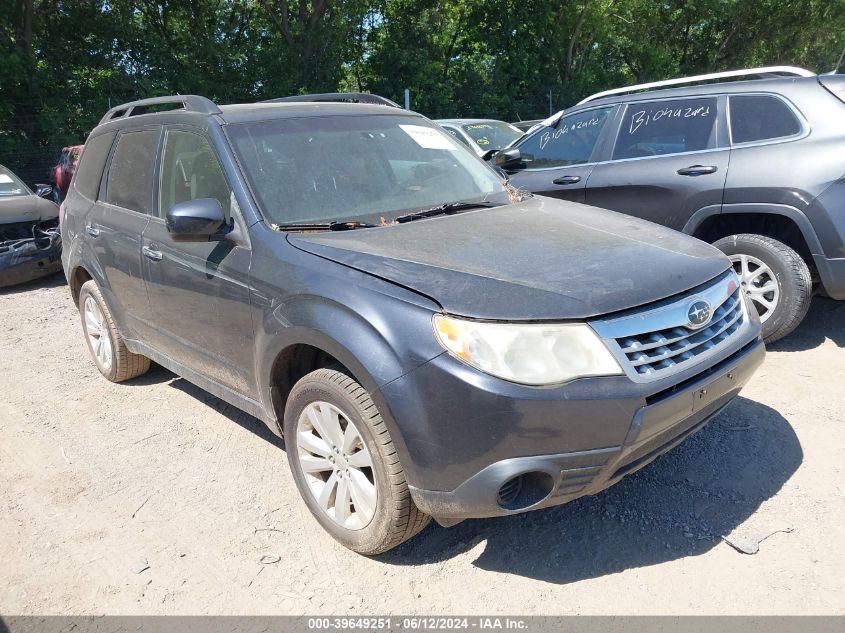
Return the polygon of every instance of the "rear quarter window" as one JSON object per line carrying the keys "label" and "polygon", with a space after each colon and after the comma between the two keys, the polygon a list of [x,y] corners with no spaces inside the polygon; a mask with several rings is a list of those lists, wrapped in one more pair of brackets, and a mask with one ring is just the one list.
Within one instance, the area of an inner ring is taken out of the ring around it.
{"label": "rear quarter window", "polygon": [[731,95],[729,99],[731,134],[732,143],[748,143],[793,136],[799,134],[802,129],[801,123],[791,108],[782,99],[769,95]]}
{"label": "rear quarter window", "polygon": [[73,180],[74,188],[82,195],[90,200],[96,200],[105,164],[115,136],[115,132],[109,132],[89,138],[85,145],[85,150],[75,173]]}

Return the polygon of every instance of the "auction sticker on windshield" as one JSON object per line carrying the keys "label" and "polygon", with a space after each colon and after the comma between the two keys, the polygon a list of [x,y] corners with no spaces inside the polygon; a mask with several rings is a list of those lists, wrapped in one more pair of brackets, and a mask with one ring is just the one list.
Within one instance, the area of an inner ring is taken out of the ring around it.
{"label": "auction sticker on windshield", "polygon": [[449,138],[432,128],[414,125],[400,125],[398,126],[405,132],[420,146],[427,149],[434,149],[457,150],[458,148]]}

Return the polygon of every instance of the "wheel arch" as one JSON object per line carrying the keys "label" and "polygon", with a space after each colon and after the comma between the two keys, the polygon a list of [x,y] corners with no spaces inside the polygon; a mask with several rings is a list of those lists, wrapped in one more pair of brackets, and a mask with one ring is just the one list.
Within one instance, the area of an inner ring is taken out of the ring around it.
{"label": "wheel arch", "polygon": [[731,204],[720,207],[715,205],[700,210],[692,216],[682,231],[710,243],[727,236],[740,233],[750,233],[763,235],[781,241],[799,253],[809,266],[814,266],[813,256],[823,251],[818,237],[807,217],[798,209],[789,205],[777,204]]}
{"label": "wheel arch", "polygon": [[88,281],[93,280],[93,277],[84,265],[79,265],[74,268],[68,277],[69,286],[75,306],[79,304],[80,291],[83,285]]}
{"label": "wheel arch", "polygon": [[[376,315],[318,297],[307,297],[294,301],[295,306],[287,306],[284,316],[271,311],[257,334],[256,349],[261,350],[261,357],[257,360],[261,399],[266,412],[275,420],[275,431],[282,433],[287,396],[297,380],[314,370],[339,364],[367,391],[381,413],[404,468],[408,471],[412,466],[401,430],[396,422],[380,388],[442,352],[432,335],[431,348],[411,354],[404,346],[415,338],[407,333],[415,331],[414,324],[431,328],[430,312],[399,302],[384,307],[388,311],[401,311],[401,316],[394,313],[395,318],[378,320]],[[388,323],[402,324],[401,332],[388,330]]]}

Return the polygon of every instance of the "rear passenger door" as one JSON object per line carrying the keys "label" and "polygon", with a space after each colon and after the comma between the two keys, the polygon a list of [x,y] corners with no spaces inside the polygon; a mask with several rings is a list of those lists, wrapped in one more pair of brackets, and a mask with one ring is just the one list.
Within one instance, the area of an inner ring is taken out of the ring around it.
{"label": "rear passenger door", "polygon": [[123,334],[130,339],[146,339],[155,328],[141,268],[141,236],[149,220],[153,205],[153,192],[155,164],[162,128],[156,127],[120,132],[112,148],[108,167],[103,176],[96,203],[84,222],[85,239],[92,249],[106,284],[102,290]]}
{"label": "rear passenger door", "polygon": [[[251,258],[246,229],[233,201],[232,191],[211,143],[199,129],[171,126],[166,129],[160,164],[157,212],[150,220],[143,235],[143,265],[148,291],[158,327],[153,346],[169,358],[243,395],[255,396],[255,385],[253,362],[253,326],[250,310],[249,273]],[[240,224],[239,237],[211,241],[174,241],[165,224],[166,213],[177,203],[200,198],[212,198],[219,201],[229,222]]]}
{"label": "rear passenger door", "polygon": [[730,154],[723,114],[725,101],[723,97],[704,96],[696,97],[633,102],[626,105],[617,127],[608,161],[598,164],[589,176],[586,188],[586,203],[625,213],[681,230],[696,211],[707,207],[716,212],[720,210]]}

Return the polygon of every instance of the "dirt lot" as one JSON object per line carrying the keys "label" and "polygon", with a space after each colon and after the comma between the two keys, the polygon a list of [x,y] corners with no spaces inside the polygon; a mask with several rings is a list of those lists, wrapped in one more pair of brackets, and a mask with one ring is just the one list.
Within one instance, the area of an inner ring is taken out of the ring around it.
{"label": "dirt lot", "polygon": [[469,521],[448,530],[432,525],[414,540],[380,558],[366,559],[342,549],[318,528],[299,499],[281,445],[262,424],[159,367],[134,382],[114,386],[100,377],[86,352],[77,315],[61,276],[0,294],[0,537],[0,613],[192,613],[335,613],[552,614],[647,613],[766,614],[845,613],[845,354],[845,304],[817,299],[808,319],[794,335],[775,347],[743,395],[702,432],[665,457],[603,494],[550,510],[504,519]]}

